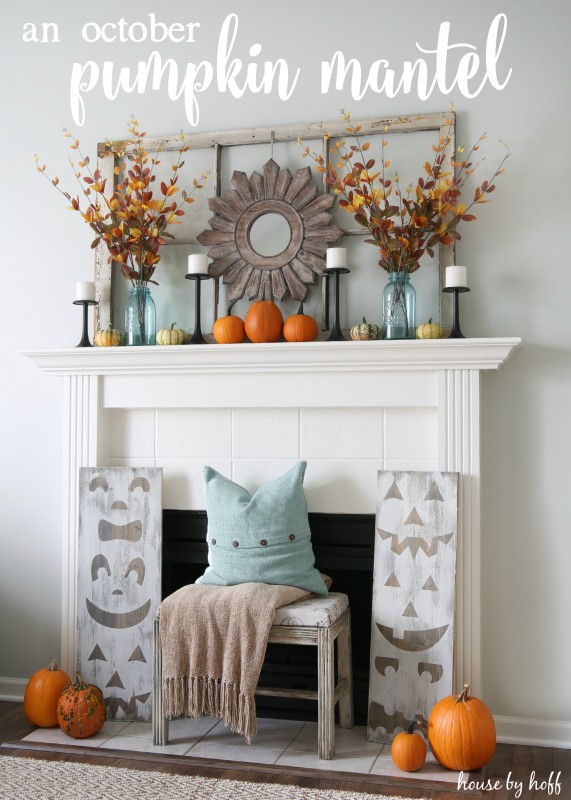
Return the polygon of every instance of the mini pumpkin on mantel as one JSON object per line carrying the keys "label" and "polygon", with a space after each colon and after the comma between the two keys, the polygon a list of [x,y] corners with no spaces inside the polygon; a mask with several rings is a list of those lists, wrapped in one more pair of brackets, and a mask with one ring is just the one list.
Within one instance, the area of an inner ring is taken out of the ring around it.
{"label": "mini pumpkin on mantel", "polygon": [[245,329],[244,322],[240,317],[232,315],[231,311],[234,303],[231,303],[228,308],[227,316],[218,318],[214,323],[212,331],[215,341],[220,344],[235,344],[240,343],[244,340],[245,334]]}
{"label": "mini pumpkin on mantel", "polygon": [[267,343],[276,342],[281,338],[283,329],[283,317],[279,308],[274,302],[267,300],[253,302],[249,308],[245,318],[245,328],[246,334],[250,340],[255,343]]}
{"label": "mini pumpkin on mantel", "polygon": [[113,329],[112,324],[109,325],[107,329],[98,329],[94,336],[94,342],[95,346],[101,347],[120,346],[122,342],[123,334],[118,330]]}
{"label": "mini pumpkin on mantel", "polygon": [[308,342],[316,339],[318,332],[318,326],[316,320],[312,317],[304,313],[303,308],[304,303],[302,301],[296,314],[288,317],[284,324],[283,333],[284,338],[289,342]]}
{"label": "mini pumpkin on mantel", "polygon": [[380,327],[374,324],[367,323],[366,318],[363,316],[363,322],[352,327],[350,331],[351,339],[358,341],[377,340],[381,338],[381,331]]}
{"label": "mini pumpkin on mantel", "polygon": [[170,328],[159,330],[156,335],[156,341],[158,345],[180,345],[185,343],[186,339],[186,332],[182,329],[175,328],[176,323],[172,323]]}
{"label": "mini pumpkin on mantel", "polygon": [[442,338],[443,332],[442,327],[432,321],[432,318],[429,318],[428,323],[425,323],[418,326],[416,330],[416,338],[421,339],[437,339]]}

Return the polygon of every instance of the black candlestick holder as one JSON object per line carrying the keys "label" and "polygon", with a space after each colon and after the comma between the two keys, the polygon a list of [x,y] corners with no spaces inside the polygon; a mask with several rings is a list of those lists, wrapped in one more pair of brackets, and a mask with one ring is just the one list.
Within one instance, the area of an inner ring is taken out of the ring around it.
{"label": "black candlestick holder", "polygon": [[203,337],[201,330],[201,281],[210,279],[211,276],[205,273],[188,273],[185,278],[196,282],[195,316],[195,323],[194,332],[189,344],[207,344],[206,340]]}
{"label": "black candlestick holder", "polygon": [[467,287],[446,287],[441,291],[454,294],[453,305],[453,322],[451,331],[447,338],[466,338],[461,331],[460,327],[459,312],[459,294],[468,292],[471,290]]}
{"label": "black candlestick holder", "polygon": [[80,341],[75,347],[92,347],[88,334],[88,307],[98,305],[98,301],[92,300],[77,300],[73,301],[74,305],[83,305],[83,324],[82,337]]}
{"label": "black candlestick holder", "polygon": [[339,301],[340,297],[339,288],[339,275],[350,273],[349,269],[345,267],[332,267],[325,270],[325,274],[334,276],[334,318],[333,325],[330,336],[328,337],[327,341],[339,341],[346,340],[346,337],[342,334],[340,326],[340,318]]}

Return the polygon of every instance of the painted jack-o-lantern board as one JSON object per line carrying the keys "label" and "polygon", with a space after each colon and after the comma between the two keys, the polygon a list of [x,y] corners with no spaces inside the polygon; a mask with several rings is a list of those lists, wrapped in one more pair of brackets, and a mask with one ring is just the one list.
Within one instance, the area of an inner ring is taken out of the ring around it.
{"label": "painted jack-o-lantern board", "polygon": [[379,471],[378,476],[378,503],[376,519],[369,700],[367,738],[371,741],[389,741],[415,719],[426,724],[431,707],[439,700],[452,692],[457,528],[458,522],[458,473]]}
{"label": "painted jack-o-lantern board", "polygon": [[161,601],[162,498],[162,468],[81,468],[79,486],[79,519],[77,609],[78,617],[77,646],[77,667],[86,682],[95,684],[102,690],[106,703],[108,719],[150,720],[152,713],[152,622]]}

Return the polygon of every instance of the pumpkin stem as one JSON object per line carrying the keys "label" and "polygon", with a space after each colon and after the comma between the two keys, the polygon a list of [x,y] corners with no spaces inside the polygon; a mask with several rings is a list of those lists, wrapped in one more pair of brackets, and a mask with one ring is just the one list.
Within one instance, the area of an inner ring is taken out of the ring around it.
{"label": "pumpkin stem", "polygon": [[175,326],[177,323],[175,322],[171,324],[170,329],[170,330],[174,330]]}
{"label": "pumpkin stem", "polygon": [[53,659],[47,668],[50,671],[57,671],[58,669],[58,663],[56,659]]}
{"label": "pumpkin stem", "polygon": [[368,324],[366,320],[365,316],[363,316],[363,323],[361,324],[366,324],[364,325]]}
{"label": "pumpkin stem", "polygon": [[227,316],[232,316],[231,311],[234,305],[238,302],[238,298],[234,299],[229,303],[227,310]]}
{"label": "pumpkin stem", "polygon": [[304,311],[303,310],[304,305],[304,301],[303,299],[300,303],[297,313],[297,315],[303,315]]}
{"label": "pumpkin stem", "polygon": [[462,691],[458,697],[457,696],[456,702],[466,702],[468,698],[468,694],[470,689],[470,685],[465,683]]}
{"label": "pumpkin stem", "polygon": [[419,720],[415,719],[409,723],[409,724],[407,728],[407,734],[411,734],[414,732],[414,728],[417,724],[420,726]]}
{"label": "pumpkin stem", "polygon": [[428,321],[429,326],[431,323],[432,325],[432,319],[434,318],[430,317]]}

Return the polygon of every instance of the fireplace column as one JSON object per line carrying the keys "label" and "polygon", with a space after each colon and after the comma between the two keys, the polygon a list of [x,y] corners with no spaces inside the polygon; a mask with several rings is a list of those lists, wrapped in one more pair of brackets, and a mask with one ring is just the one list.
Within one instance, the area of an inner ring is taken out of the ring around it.
{"label": "fireplace column", "polygon": [[77,585],[77,551],[79,510],[78,505],[78,489],[79,467],[98,466],[101,443],[101,408],[99,400],[99,376],[83,374],[73,374],[65,377],[64,392],[63,514],[62,527],[62,631],[61,668],[71,675],[75,674],[76,664]]}

